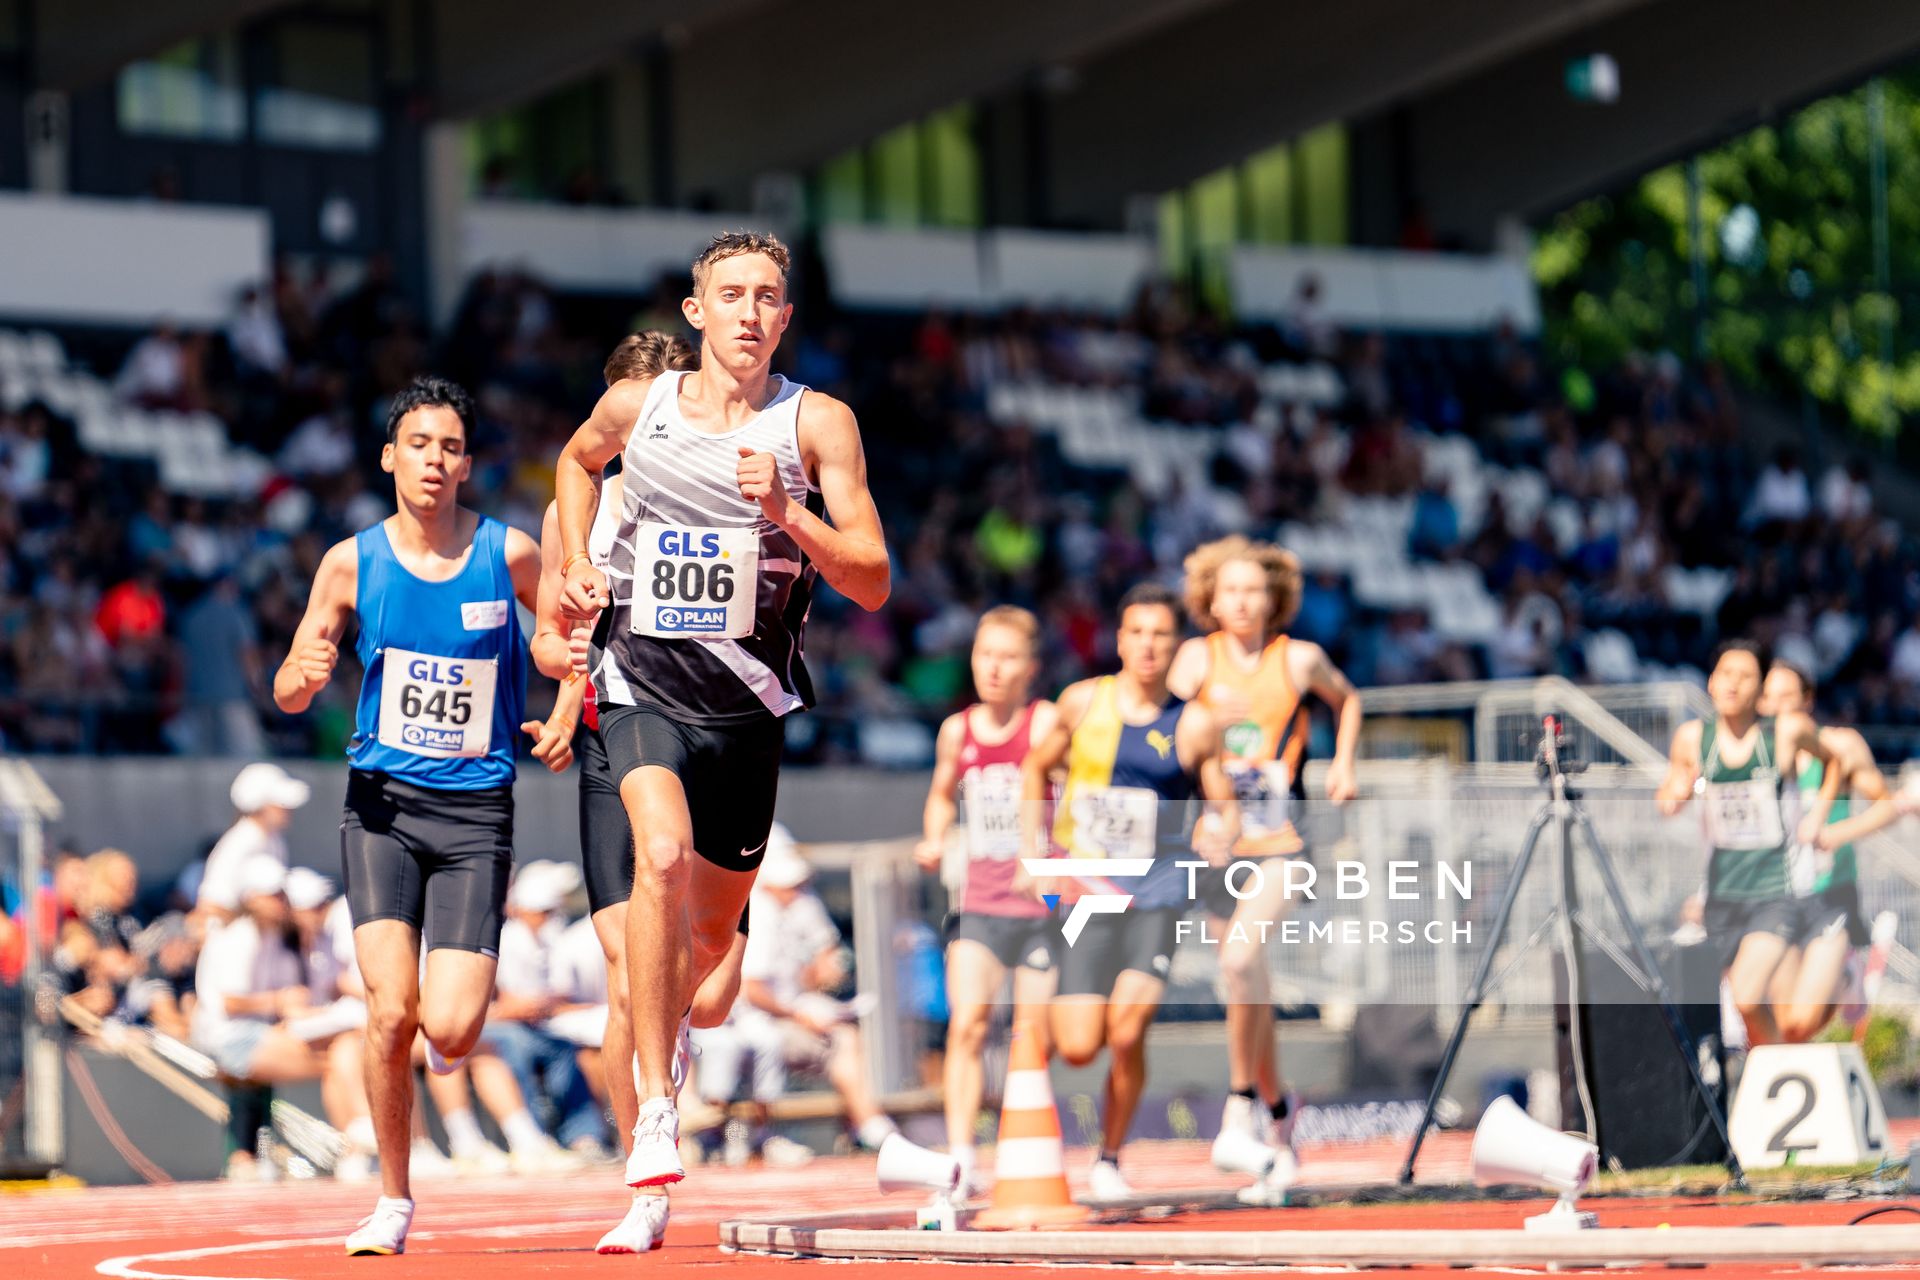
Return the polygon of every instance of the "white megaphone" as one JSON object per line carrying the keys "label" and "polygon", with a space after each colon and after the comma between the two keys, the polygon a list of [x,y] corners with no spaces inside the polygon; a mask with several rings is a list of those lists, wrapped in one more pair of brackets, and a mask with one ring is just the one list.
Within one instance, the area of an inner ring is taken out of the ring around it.
{"label": "white megaphone", "polygon": [[916,1224],[920,1229],[953,1230],[957,1227],[955,1201],[962,1174],[959,1160],[952,1155],[936,1152],[915,1144],[896,1131],[884,1140],[878,1152],[876,1178],[880,1191],[932,1190],[934,1199],[917,1211]]}
{"label": "white megaphone", "polygon": [[1598,1167],[1598,1147],[1578,1137],[1558,1131],[1531,1119],[1510,1096],[1502,1095],[1487,1108],[1474,1134],[1471,1156],[1471,1175],[1477,1186],[1516,1184],[1539,1187],[1559,1196],[1554,1210],[1524,1220],[1528,1230],[1571,1230],[1598,1226],[1596,1214],[1578,1210],[1574,1199],[1590,1185]]}

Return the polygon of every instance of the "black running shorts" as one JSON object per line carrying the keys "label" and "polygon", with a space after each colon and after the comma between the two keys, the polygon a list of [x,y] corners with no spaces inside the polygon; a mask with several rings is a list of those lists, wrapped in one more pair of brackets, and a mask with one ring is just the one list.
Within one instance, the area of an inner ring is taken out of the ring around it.
{"label": "black running shorts", "polygon": [[1089,916],[1079,937],[1069,946],[1060,938],[1058,996],[1110,996],[1120,974],[1129,969],[1164,982],[1168,978],[1177,937],[1177,924],[1186,912],[1180,907],[1168,907]]}
{"label": "black running shorts", "polygon": [[696,726],[679,723],[658,708],[600,704],[601,734],[615,788],[630,772],[644,766],[663,767],[678,777],[686,794],[696,854],[726,871],[755,872],[762,860],[772,823],[784,737],[783,722],[773,716],[739,725]]}
{"label": "black running shorts", "polygon": [[1047,973],[1054,967],[1056,950],[1061,943],[1059,918],[1055,916],[1027,917],[1010,917],[964,912],[959,916],[953,939],[973,941],[988,948],[1005,968],[1022,967]]}
{"label": "black running shorts", "polygon": [[424,950],[445,947],[496,956],[512,862],[514,805],[511,786],[466,792],[419,787],[384,774],[354,769],[350,773],[341,829],[343,879],[354,925],[395,918],[422,932]]}
{"label": "black running shorts", "polygon": [[634,852],[630,823],[611,773],[605,745],[600,732],[582,723],[576,732],[573,749],[581,770],[579,798],[580,845],[591,914],[629,900],[633,886]]}

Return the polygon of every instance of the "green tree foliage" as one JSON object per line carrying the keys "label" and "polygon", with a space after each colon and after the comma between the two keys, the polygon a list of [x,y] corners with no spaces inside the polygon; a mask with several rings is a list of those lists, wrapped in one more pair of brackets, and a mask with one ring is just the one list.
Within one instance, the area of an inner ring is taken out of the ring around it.
{"label": "green tree foliage", "polygon": [[1814,102],[1778,124],[1761,127],[1698,156],[1706,298],[1697,301],[1692,273],[1686,162],[1648,172],[1624,191],[1588,199],[1552,217],[1539,230],[1532,262],[1548,319],[1548,339],[1562,359],[1594,368],[1617,360],[1630,350],[1668,348],[1691,355],[1697,342],[1747,383],[1794,395],[1803,389],[1868,432],[1891,437],[1920,405],[1920,115],[1920,72],[1884,80],[1891,290],[1875,289],[1868,88]]}

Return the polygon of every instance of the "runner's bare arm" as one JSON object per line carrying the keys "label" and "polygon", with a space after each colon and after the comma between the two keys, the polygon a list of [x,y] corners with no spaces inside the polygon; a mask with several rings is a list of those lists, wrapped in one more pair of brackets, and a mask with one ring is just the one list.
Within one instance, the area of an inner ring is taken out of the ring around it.
{"label": "runner's bare arm", "polygon": [[1662,814],[1670,816],[1678,813],[1692,797],[1695,782],[1699,775],[1699,762],[1702,727],[1700,720],[1689,720],[1676,728],[1671,744],[1669,771],[1656,793],[1656,805]]}
{"label": "runner's bare arm", "polygon": [[1821,787],[1803,813],[1795,835],[1802,844],[1813,844],[1826,824],[1827,818],[1845,780],[1844,771],[1831,748],[1823,741],[1817,723],[1804,713],[1790,713],[1776,719],[1777,759],[1788,761],[1797,759],[1797,752],[1804,750],[1820,759],[1824,766]]}
{"label": "runner's bare arm", "polygon": [[923,834],[914,854],[916,863],[925,871],[937,871],[944,856],[945,841],[957,815],[956,795],[959,775],[958,758],[964,736],[966,711],[949,715],[943,723],[937,737],[935,767],[923,811]]}
{"label": "runner's bare arm", "polygon": [[517,601],[537,616],[540,580],[542,570],[541,547],[521,529],[509,528],[505,537],[503,551]]}
{"label": "runner's bare arm", "polygon": [[1224,765],[1222,731],[1210,710],[1190,702],[1183,710],[1175,731],[1176,751],[1185,769],[1195,776],[1208,810],[1196,824],[1191,845],[1196,853],[1217,865],[1225,865],[1241,835],[1242,821],[1238,798]]}
{"label": "runner's bare arm", "polygon": [[788,531],[831,586],[868,611],[879,609],[890,595],[890,565],[878,514],[869,490],[864,452],[855,416],[846,405],[830,396],[811,392],[803,398],[797,429],[800,451],[824,499],[829,523],[807,510],[804,503],[786,492],[771,455],[742,450],[740,469],[743,496],[758,498],[767,517]]}
{"label": "runner's bare arm", "polygon": [[1210,663],[1208,643],[1205,637],[1190,637],[1182,643],[1169,670],[1168,689],[1175,696],[1185,700],[1191,700],[1199,696],[1207,677]]}
{"label": "runner's bare arm", "polygon": [[599,497],[602,473],[609,462],[621,453],[643,407],[653,379],[622,379],[606,389],[586,422],[579,427],[562,450],[556,467],[555,500],[562,557],[562,613],[575,618],[592,619],[608,602],[605,574],[586,559],[586,548]]}
{"label": "runner's bare arm", "polygon": [[1827,728],[1820,732],[1835,755],[1852,793],[1870,801],[1866,809],[1823,827],[1815,841],[1822,849],[1831,850],[1859,841],[1893,823],[1901,816],[1896,802],[1863,737],[1855,730],[1847,728]]}
{"label": "runner's bare arm", "polygon": [[1022,767],[1022,857],[1048,857],[1045,827],[1045,812],[1048,787],[1054,770],[1065,762],[1070,747],[1072,730],[1084,716],[1090,703],[1095,681],[1083,680],[1068,687],[1057,701],[1058,711],[1053,723],[1044,735],[1034,725],[1028,753]]}
{"label": "runner's bare arm", "polygon": [[335,544],[325,555],[317,568],[306,611],[291,642],[289,653],[274,675],[273,689],[275,705],[288,715],[306,712],[314,696],[327,684],[338,661],[338,645],[356,605],[358,547],[351,537]]}
{"label": "runner's bare arm", "polygon": [[1336,805],[1345,805],[1357,795],[1356,761],[1363,716],[1361,697],[1348,677],[1333,664],[1321,646],[1310,642],[1292,641],[1289,645],[1289,656],[1297,648],[1302,651],[1304,675],[1296,687],[1305,688],[1323,700],[1334,713],[1337,723],[1335,749],[1326,774],[1325,787],[1329,800]]}
{"label": "runner's bare arm", "polygon": [[530,642],[531,655],[537,670],[552,679],[562,679],[570,672],[571,664],[566,640],[571,629],[570,621],[562,617],[559,606],[562,583],[560,567],[563,556],[558,530],[557,505],[550,502],[544,515],[540,543],[540,582],[535,609],[535,630]]}

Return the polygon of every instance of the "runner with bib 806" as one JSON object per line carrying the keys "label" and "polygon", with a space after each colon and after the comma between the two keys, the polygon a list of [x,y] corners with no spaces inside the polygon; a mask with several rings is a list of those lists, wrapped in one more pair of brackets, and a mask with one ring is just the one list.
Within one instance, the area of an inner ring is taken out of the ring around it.
{"label": "runner with bib 806", "polygon": [[[627,1171],[630,1186],[664,1185],[683,1178],[670,1073],[678,1023],[685,1026],[697,986],[728,954],[772,826],[785,716],[814,701],[800,643],[817,576],[862,607],[877,610],[890,593],[889,564],[855,419],[845,404],[771,373],[770,364],[791,316],[788,249],[772,236],[733,232],[716,238],[695,262],[683,314],[702,337],[699,369],[611,386],[560,455],[555,508],[564,549],[562,612],[596,623],[589,663],[599,701],[602,739],[634,833],[636,868],[627,920],[628,985],[641,1100]],[[594,563],[588,545],[603,467],[622,456],[621,519],[605,569]]]}

